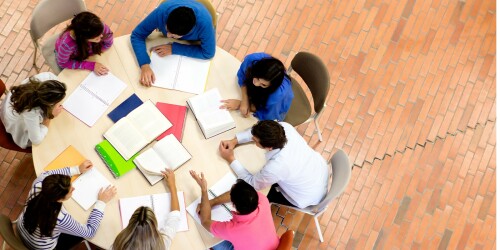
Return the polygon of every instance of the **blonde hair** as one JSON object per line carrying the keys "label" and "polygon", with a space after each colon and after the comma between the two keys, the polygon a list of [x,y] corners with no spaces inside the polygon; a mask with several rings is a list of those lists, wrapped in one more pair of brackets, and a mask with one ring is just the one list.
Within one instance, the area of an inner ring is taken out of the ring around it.
{"label": "blonde hair", "polygon": [[113,250],[133,250],[137,249],[146,250],[165,250],[165,246],[163,238],[157,228],[157,221],[154,212],[148,207],[143,206],[136,209],[131,218],[127,227],[118,234],[112,246]]}

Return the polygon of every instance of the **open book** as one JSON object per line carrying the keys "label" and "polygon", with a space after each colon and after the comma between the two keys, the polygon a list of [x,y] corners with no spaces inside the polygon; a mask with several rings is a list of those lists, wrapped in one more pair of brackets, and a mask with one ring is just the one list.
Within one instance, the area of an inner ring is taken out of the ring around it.
{"label": "open book", "polygon": [[216,88],[212,88],[214,89],[209,90],[202,94],[192,97],[187,100],[187,103],[189,107],[193,112],[202,131],[204,135],[207,139],[214,136],[236,127],[235,122],[230,113],[225,109],[220,109],[222,99],[219,92]]}
{"label": "open book", "polygon": [[159,111],[151,101],[146,101],[140,106],[118,121],[110,128],[103,135],[123,157],[127,161],[136,153],[162,133],[172,126],[168,119]]}
{"label": "open book", "polygon": [[151,54],[151,62],[150,66],[155,75],[156,80],[153,86],[158,87],[177,90],[190,93],[197,94],[203,93],[206,83],[211,61],[193,58],[177,55],[169,55],[161,58],[157,53],[153,52]]}
{"label": "open book", "polygon": [[[209,200],[219,196],[223,194],[231,189],[232,185],[236,183],[236,178],[232,172],[228,173],[214,185],[208,189],[208,194]],[[235,211],[235,209],[230,202],[212,207],[211,214],[211,219],[215,221],[229,221],[232,219],[232,215],[231,211]],[[199,215],[196,211],[197,206],[201,201],[201,197],[200,197],[188,206],[186,209],[196,222],[201,223]]]}
{"label": "open book", "polygon": [[110,183],[95,167],[80,175],[72,184],[75,189],[73,192],[72,197],[84,210],[88,210],[97,200],[100,189],[107,187],[112,184]]}
{"label": "open book", "polygon": [[173,134],[170,134],[154,144],[154,146],[146,150],[137,156],[134,160],[134,162],[138,168],[153,186],[155,184],[163,178],[161,171],[167,168],[174,170],[176,169],[189,160],[192,156],[189,153]]}
{"label": "open book", "polygon": [[126,84],[110,72],[106,75],[102,76],[98,76],[92,71],[66,100],[63,105],[64,109],[89,126],[93,126],[96,122],[105,112],[112,103],[121,93],[126,88]]}
{"label": "open book", "polygon": [[[139,196],[127,198],[123,198],[119,199],[119,203],[122,226],[123,229],[128,225],[129,221],[132,216],[134,212],[138,207],[145,206],[150,207],[154,211],[157,221],[159,227],[161,228],[164,224],[168,214],[171,210],[171,200],[170,193],[161,193],[163,194],[158,194]],[[177,231],[179,232],[188,230],[187,215],[186,215],[184,195],[180,190],[177,194],[178,196],[181,217],[181,221]]]}

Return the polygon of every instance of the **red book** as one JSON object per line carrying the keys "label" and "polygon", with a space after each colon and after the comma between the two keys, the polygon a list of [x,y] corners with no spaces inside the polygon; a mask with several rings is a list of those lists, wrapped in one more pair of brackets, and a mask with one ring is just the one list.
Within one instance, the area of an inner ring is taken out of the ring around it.
{"label": "red book", "polygon": [[172,127],[167,130],[155,139],[159,140],[169,134],[173,134],[180,142],[182,142],[182,138],[185,120],[187,112],[187,107],[178,105],[159,102],[157,101],[156,106],[165,117],[172,123]]}

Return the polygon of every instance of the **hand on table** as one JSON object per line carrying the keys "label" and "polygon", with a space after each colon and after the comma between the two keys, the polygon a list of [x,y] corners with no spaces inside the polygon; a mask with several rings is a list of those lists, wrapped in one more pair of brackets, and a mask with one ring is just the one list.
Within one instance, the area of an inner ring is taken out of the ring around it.
{"label": "hand on table", "polygon": [[149,64],[145,64],[141,66],[141,70],[140,83],[145,86],[150,87],[155,81],[155,77],[154,73],[150,67],[150,65]]}
{"label": "hand on table", "polygon": [[105,75],[109,72],[109,69],[102,64],[98,62],[96,62],[94,67],[94,71],[96,75],[100,76]]}
{"label": "hand on table", "polygon": [[235,160],[234,153],[234,147],[232,148],[231,149],[227,143],[223,143],[226,141],[221,141],[220,145],[219,146],[219,151],[222,158],[228,162],[228,164],[229,164]]}
{"label": "hand on table", "polygon": [[238,143],[237,138],[234,138],[230,140],[222,140],[221,143],[222,146],[227,149],[234,149],[237,145]]}
{"label": "hand on table", "polygon": [[91,161],[89,160],[85,160],[84,162],[79,165],[79,170],[81,174],[82,174],[90,170],[91,168],[92,170],[93,165]]}
{"label": "hand on table", "polygon": [[152,48],[152,51],[156,52],[160,57],[165,57],[163,56],[171,55],[172,53],[172,46],[169,44],[163,44],[165,45],[160,45]]}
{"label": "hand on table", "polygon": [[239,108],[241,115],[246,118],[248,117],[250,113],[249,110],[249,104],[247,100],[247,102],[243,101],[241,101]]}
{"label": "hand on table", "polygon": [[116,195],[117,191],[116,187],[111,185],[105,188],[101,188],[98,195],[98,200],[102,201],[106,203],[107,203]]}
{"label": "hand on table", "polygon": [[225,100],[221,100],[222,105],[221,103],[220,109],[226,109],[230,111],[236,110],[240,108],[240,100],[232,99],[227,99]]}

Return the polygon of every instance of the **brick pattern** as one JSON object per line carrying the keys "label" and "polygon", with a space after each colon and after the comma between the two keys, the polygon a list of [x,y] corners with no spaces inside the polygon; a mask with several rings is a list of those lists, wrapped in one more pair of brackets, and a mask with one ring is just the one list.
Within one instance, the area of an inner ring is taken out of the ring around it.
{"label": "brick pattern", "polygon": [[[278,234],[282,234],[287,228],[296,230],[294,245],[300,249],[361,248],[471,249],[476,248],[495,249],[496,169],[495,153],[496,99],[496,2],[489,0],[467,1],[405,0],[358,1],[252,0],[214,0],[213,4],[220,15],[217,32],[217,45],[241,60],[248,53],[266,51],[289,65],[294,53],[308,51],[319,55],[326,64],[331,76],[331,86],[326,108],[319,121],[325,141],[319,143],[312,122],[297,127],[307,142],[327,159],[340,148],[347,152],[354,166],[352,179],[345,193],[333,202],[320,220],[326,243],[320,244],[311,216],[273,207]],[[0,78],[10,86],[35,73],[32,63],[34,50],[29,34],[30,15],[38,0],[5,0],[0,3]],[[30,156],[1,149],[0,206],[2,213],[15,218],[24,204],[28,186],[34,178]],[[101,16],[117,36],[128,34],[157,5],[157,1],[117,0],[86,0],[88,9]],[[39,55],[36,62],[45,71],[49,70]],[[50,33],[59,32],[65,25],[60,25]]]}

